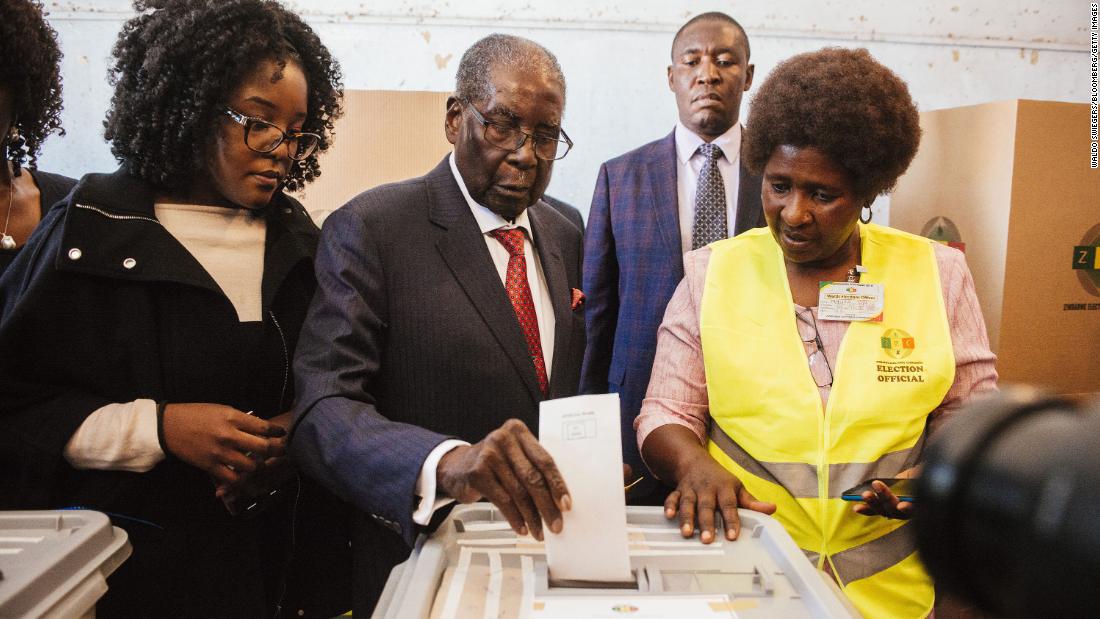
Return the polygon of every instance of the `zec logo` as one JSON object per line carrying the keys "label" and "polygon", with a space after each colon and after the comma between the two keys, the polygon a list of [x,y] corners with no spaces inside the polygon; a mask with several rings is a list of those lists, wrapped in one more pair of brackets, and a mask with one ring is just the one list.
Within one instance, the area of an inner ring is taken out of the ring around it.
{"label": "zec logo", "polygon": [[1087,231],[1082,240],[1080,245],[1074,247],[1072,268],[1076,271],[1079,281],[1086,292],[1090,295],[1100,297],[1100,223]]}
{"label": "zec logo", "polygon": [[915,348],[915,340],[911,335],[904,331],[897,329],[890,328],[885,330],[880,339],[881,347],[887,355],[894,359],[903,359],[908,357],[912,353]]}
{"label": "zec logo", "polygon": [[962,240],[960,232],[955,223],[949,218],[942,216],[935,216],[925,223],[920,234],[929,239],[949,246],[959,250],[965,252],[966,245]]}

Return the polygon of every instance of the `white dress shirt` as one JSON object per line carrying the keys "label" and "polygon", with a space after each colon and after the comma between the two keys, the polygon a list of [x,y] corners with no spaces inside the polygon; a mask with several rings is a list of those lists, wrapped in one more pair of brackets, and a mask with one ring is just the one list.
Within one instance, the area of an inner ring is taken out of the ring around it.
{"label": "white dress shirt", "polygon": [[536,315],[543,355],[548,379],[550,378],[554,351],[555,319],[551,300],[543,271],[534,242],[534,235],[526,209],[513,221],[509,221],[473,200],[468,191],[455,164],[453,152],[449,159],[451,168],[459,187],[477,222],[502,283],[506,285],[506,274],[510,256],[504,245],[490,234],[493,230],[521,228],[525,233],[524,254],[527,265],[527,276]]}
{"label": "white dress shirt", "polygon": [[[677,174],[678,208],[682,254],[692,250],[692,234],[695,212],[695,202],[698,178],[705,157],[696,151],[705,141],[681,123],[677,123],[674,134],[677,157]],[[740,124],[734,124],[729,130],[711,142],[721,148],[724,156],[717,160],[725,188],[727,215],[727,234],[733,237],[735,225],[739,187],[739,160],[742,132]]]}
{"label": "white dress shirt", "polygon": [[[550,378],[554,351],[555,320],[552,303],[541,264],[534,242],[534,235],[526,209],[513,221],[509,221],[473,200],[457,168],[453,152],[448,159],[451,171],[478,225],[503,285],[506,281],[507,268],[510,256],[506,248],[490,234],[493,230],[520,228],[525,232],[524,254],[527,264],[527,276],[539,328],[540,340],[548,379]],[[427,525],[435,511],[451,502],[452,498],[437,498],[436,493],[436,469],[443,456],[453,448],[469,444],[463,441],[447,440],[436,447],[424,461],[416,486],[416,493],[420,501],[412,516],[414,522],[421,525]]]}

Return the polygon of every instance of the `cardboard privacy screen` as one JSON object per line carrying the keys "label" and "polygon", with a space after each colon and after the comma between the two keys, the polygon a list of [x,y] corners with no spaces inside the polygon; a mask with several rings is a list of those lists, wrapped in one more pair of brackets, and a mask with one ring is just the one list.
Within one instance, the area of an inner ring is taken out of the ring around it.
{"label": "cardboard privacy screen", "polygon": [[986,321],[1002,382],[1033,384],[1063,395],[1100,392],[1100,181],[1100,170],[1090,167],[1091,147],[1089,105],[1016,100],[921,113],[923,135],[920,150],[908,172],[901,178],[891,200],[891,226],[956,245],[963,245]]}
{"label": "cardboard privacy screen", "polygon": [[450,93],[399,91],[370,91],[346,90],[344,100],[345,115],[336,122],[333,145],[320,159],[322,175],[296,195],[319,226],[327,215],[363,191],[379,185],[422,175],[430,171],[451,148],[444,133],[445,104]]}

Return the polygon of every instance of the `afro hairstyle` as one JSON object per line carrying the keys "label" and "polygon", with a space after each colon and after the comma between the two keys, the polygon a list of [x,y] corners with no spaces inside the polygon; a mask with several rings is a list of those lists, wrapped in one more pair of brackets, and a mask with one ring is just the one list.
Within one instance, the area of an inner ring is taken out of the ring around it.
{"label": "afro hairstyle", "polygon": [[819,150],[849,174],[860,199],[868,201],[892,189],[917,152],[921,134],[918,112],[905,82],[873,58],[866,49],[826,48],[818,51],[797,55],[779,64],[769,75],[752,100],[750,115],[746,125],[744,156],[746,168],[760,175],[777,147],[785,145]]}

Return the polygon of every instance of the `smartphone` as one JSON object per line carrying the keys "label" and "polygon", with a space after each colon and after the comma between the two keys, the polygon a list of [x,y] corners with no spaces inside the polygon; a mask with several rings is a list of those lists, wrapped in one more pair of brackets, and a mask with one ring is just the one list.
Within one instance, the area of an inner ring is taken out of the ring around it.
{"label": "smartphone", "polygon": [[[909,502],[914,502],[915,480],[906,478],[875,478],[879,481],[885,483],[900,501]],[[843,492],[841,498],[847,501],[862,501],[862,493],[873,490],[871,484],[876,479],[871,479],[863,482],[858,485]]]}

